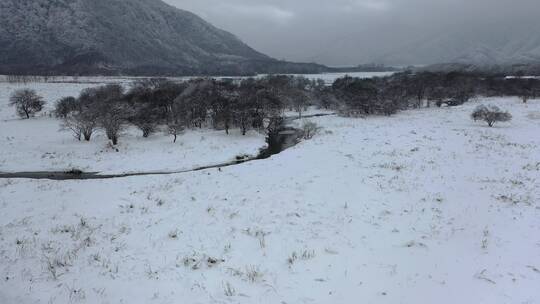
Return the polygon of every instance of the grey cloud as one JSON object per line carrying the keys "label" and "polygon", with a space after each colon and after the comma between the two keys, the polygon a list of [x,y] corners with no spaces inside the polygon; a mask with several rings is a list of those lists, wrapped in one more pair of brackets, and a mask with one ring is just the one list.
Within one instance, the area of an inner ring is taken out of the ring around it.
{"label": "grey cloud", "polygon": [[[495,44],[507,49],[512,45],[527,43],[528,36],[537,36],[540,23],[540,3],[536,0],[328,0],[226,0],[165,0],[170,4],[196,13],[217,26],[230,31],[255,48],[276,58],[299,61],[315,61],[332,65],[346,65],[373,62],[397,64],[431,63],[461,55],[459,47],[467,50],[481,47],[492,48]],[[519,42],[499,41],[505,39],[509,40],[519,37]]]}

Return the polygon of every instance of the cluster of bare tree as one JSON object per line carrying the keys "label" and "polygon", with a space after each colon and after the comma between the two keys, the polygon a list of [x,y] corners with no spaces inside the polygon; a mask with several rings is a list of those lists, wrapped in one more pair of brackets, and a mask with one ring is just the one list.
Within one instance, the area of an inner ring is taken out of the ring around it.
{"label": "cluster of bare tree", "polygon": [[55,111],[56,115],[64,120],[64,127],[72,131],[75,137],[79,140],[84,139],[89,141],[94,132],[99,128],[103,129],[113,144],[117,143],[120,132],[125,124],[125,119],[128,114],[129,108],[124,106],[123,99],[124,96],[122,87],[118,85],[107,85],[96,88],[91,88],[83,90],[78,98],[70,97],[63,98],[57,102]]}
{"label": "cluster of bare tree", "polygon": [[247,79],[239,81],[232,80],[196,79],[180,83],[176,83],[161,79],[148,79],[137,82],[126,93],[119,85],[110,85],[94,88],[85,89],[78,98],[67,97],[57,101],[55,113],[64,120],[65,128],[72,130],[77,139],[88,141],[97,128],[103,129],[113,144],[117,143],[121,130],[128,125],[133,125],[140,129],[145,138],[165,126],[167,131],[175,139],[187,128],[196,128],[211,127],[229,133],[230,128],[239,128],[245,136],[249,129],[268,130],[278,121],[282,120],[283,112],[287,109],[295,110],[301,116],[308,104],[310,96],[317,86],[324,87],[323,83],[302,78],[287,76],[269,76],[261,79]]}
{"label": "cluster of bare tree", "polygon": [[408,72],[402,72],[388,77],[365,79],[346,77],[336,80],[330,89],[324,90],[319,97],[320,104],[326,108],[332,108],[339,110],[342,114],[351,116],[377,114],[391,115],[400,110],[415,108],[446,105],[453,106],[461,105],[476,96],[520,96],[524,102],[540,95],[540,80],[535,78],[514,77],[510,78],[499,76],[471,73],[454,72],[446,73],[420,72],[416,73]]}

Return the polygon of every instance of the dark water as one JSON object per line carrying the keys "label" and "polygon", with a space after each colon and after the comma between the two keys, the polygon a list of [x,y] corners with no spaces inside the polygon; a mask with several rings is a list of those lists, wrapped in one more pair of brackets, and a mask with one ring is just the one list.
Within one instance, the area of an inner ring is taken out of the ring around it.
{"label": "dark water", "polygon": [[70,171],[62,172],[26,172],[4,173],[0,173],[0,178],[40,179],[59,180],[86,180],[107,179],[139,176],[162,175],[168,175],[199,171],[216,168],[222,168],[240,164],[256,160],[266,159],[296,145],[300,141],[301,131],[297,129],[289,127],[285,127],[277,133],[267,137],[267,148],[261,149],[260,153],[255,157],[250,157],[234,161],[221,164],[200,167],[192,169],[180,171],[162,172],[144,172],[120,174],[112,174],[108,175],[95,172]]}

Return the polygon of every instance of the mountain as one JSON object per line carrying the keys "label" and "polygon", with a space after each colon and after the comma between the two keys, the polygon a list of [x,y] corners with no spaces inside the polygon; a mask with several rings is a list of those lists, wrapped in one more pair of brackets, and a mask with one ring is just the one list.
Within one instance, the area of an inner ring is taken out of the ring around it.
{"label": "mountain", "polygon": [[159,0],[0,0],[0,74],[72,74],[79,75],[102,74],[163,75],[185,75],[212,74],[229,75],[271,72],[319,72],[326,67],[313,64],[303,64],[278,61],[256,51],[245,44],[232,34],[217,28],[194,14],[171,6]]}
{"label": "mountain", "polygon": [[399,46],[399,50],[391,50],[376,59],[383,62],[404,62],[424,64],[450,63],[472,64],[481,66],[523,64],[529,64],[540,63],[540,35],[536,33],[527,36],[523,35],[508,35],[498,32],[489,34],[485,33],[478,34],[473,31],[465,31],[457,33],[446,33],[425,38],[406,45]]}
{"label": "mountain", "polygon": [[540,34],[523,31],[513,31],[513,33],[502,31],[496,31],[490,34],[486,33],[479,35],[473,31],[450,35],[445,35],[436,39],[429,40],[425,44],[419,43],[407,50],[423,50],[425,58],[430,58],[428,70],[449,71],[467,71],[508,74],[524,73],[528,75],[538,75],[540,71]]}
{"label": "mountain", "polygon": [[341,35],[335,36],[335,42],[327,45],[323,52],[319,52],[309,58],[315,61],[329,64],[362,63],[379,63],[389,65],[428,65],[444,63],[457,63],[465,65],[488,66],[498,66],[540,64],[540,32],[536,30],[540,25],[540,20],[534,12],[522,16],[508,10],[509,16],[503,15],[492,16],[485,12],[480,14],[483,18],[466,17],[455,15],[439,22],[428,16],[404,22],[394,21],[388,21],[381,25],[344,31]]}

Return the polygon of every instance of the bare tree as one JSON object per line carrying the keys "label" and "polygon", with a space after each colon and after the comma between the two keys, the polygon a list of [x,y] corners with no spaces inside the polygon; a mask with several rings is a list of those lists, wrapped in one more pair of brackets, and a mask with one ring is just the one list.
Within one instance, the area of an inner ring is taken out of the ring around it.
{"label": "bare tree", "polygon": [[307,109],[309,100],[307,95],[303,90],[297,89],[292,91],[291,90],[290,94],[295,111],[298,113],[298,118],[302,118],[303,111]]}
{"label": "bare tree", "polygon": [[173,143],[176,143],[177,139],[177,137],[183,133],[185,129],[184,125],[182,123],[178,122],[170,122],[167,127],[168,127],[168,134],[173,136]]}
{"label": "bare tree", "polygon": [[251,82],[244,82],[240,87],[239,95],[232,109],[233,117],[234,124],[239,127],[243,135],[246,135],[248,130],[254,125],[254,120],[257,107],[257,103],[260,97],[260,91],[258,91],[258,88],[255,83]]}
{"label": "bare tree", "polygon": [[331,88],[325,88],[319,91],[316,91],[316,97],[315,97],[318,101],[320,106],[325,109],[329,109],[334,108],[338,105],[338,100],[332,91]]}
{"label": "bare tree", "polygon": [[125,126],[127,119],[131,114],[127,112],[129,108],[125,105],[123,90],[122,86],[114,84],[112,85],[107,85],[87,90],[85,97],[89,109],[90,107],[92,112],[96,111],[99,125],[106,132],[107,138],[111,141],[113,145],[117,145],[119,136],[121,131]]}
{"label": "bare tree", "polygon": [[252,120],[253,116],[252,109],[249,104],[249,101],[245,99],[241,99],[237,102],[233,111],[234,115],[234,123],[241,129],[242,135],[246,135],[248,131],[252,125]]}
{"label": "bare tree", "polygon": [[20,117],[29,119],[30,117],[35,115],[35,113],[40,112],[45,104],[45,102],[43,98],[37,94],[35,90],[27,89],[21,89],[17,90],[11,95],[9,105],[14,107],[15,105],[17,113]]}
{"label": "bare tree", "polygon": [[443,103],[445,96],[444,88],[440,86],[435,86],[437,87],[433,87],[428,91],[427,98],[427,107],[429,108],[431,105],[433,103],[439,107],[441,107]]}
{"label": "bare tree", "polygon": [[178,97],[172,105],[168,120],[167,121],[167,133],[173,136],[173,143],[176,143],[177,137],[183,133],[185,129],[186,125],[190,124],[191,115],[190,108],[187,104],[185,98]]}
{"label": "bare tree", "polygon": [[412,104],[413,108],[418,108],[422,107],[423,101],[425,97],[428,85],[426,80],[429,76],[429,73],[419,73],[413,74],[406,75],[405,80],[408,95],[415,101]]}
{"label": "bare tree", "polygon": [[535,80],[533,79],[520,79],[521,84],[519,88],[519,92],[518,94],[524,103],[527,103],[530,98],[532,97],[533,93],[533,89]]}
{"label": "bare tree", "polygon": [[106,111],[100,113],[99,122],[101,127],[104,129],[108,139],[111,140],[113,145],[117,145],[119,136],[125,125],[126,119],[126,108],[119,104],[113,104],[108,106]]}
{"label": "bare tree", "polygon": [[179,106],[174,106],[178,104],[176,104],[172,106],[172,110],[167,125],[167,130],[168,134],[173,136],[173,143],[176,143],[177,137],[183,133],[185,129],[186,122],[185,120],[186,114],[183,107]]}
{"label": "bare tree", "polygon": [[475,109],[471,115],[471,118],[476,121],[478,120],[482,120],[488,123],[489,127],[493,127],[496,122],[506,122],[512,120],[512,115],[509,113],[500,109],[499,107],[492,105],[484,106],[486,105],[480,105]]}
{"label": "bare tree", "polygon": [[219,81],[221,82],[216,82],[212,90],[213,94],[209,98],[209,104],[210,116],[212,119],[212,124],[215,129],[225,129],[227,135],[228,134],[233,122],[233,112],[234,104],[238,102],[239,94],[237,85],[231,82],[225,81]]}
{"label": "bare tree", "polygon": [[75,138],[80,141],[82,137],[86,141],[90,141],[93,134],[98,126],[98,117],[96,112],[91,109],[83,108],[78,111],[72,112],[67,115],[63,120],[63,126],[64,128],[72,131]]}
{"label": "bare tree", "polygon": [[174,101],[172,106],[177,113],[174,113],[174,116],[181,116],[187,127],[195,127],[202,128],[204,123],[207,122],[209,105],[215,97],[215,81],[211,79],[197,79],[190,81],[186,88]]}

